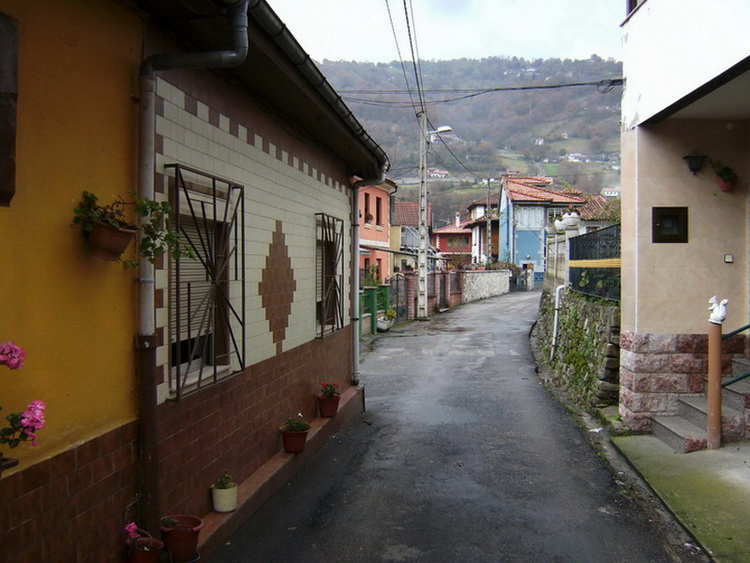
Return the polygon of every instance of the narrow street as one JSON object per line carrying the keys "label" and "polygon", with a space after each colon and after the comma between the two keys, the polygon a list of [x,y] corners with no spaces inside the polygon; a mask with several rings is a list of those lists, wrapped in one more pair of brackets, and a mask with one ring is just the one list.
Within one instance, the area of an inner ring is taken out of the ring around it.
{"label": "narrow street", "polygon": [[212,558],[212,562],[504,561],[535,562],[648,562],[675,561],[659,525],[651,522],[613,475],[564,408],[541,385],[535,371],[528,336],[537,312],[539,292],[506,295],[466,305],[424,322],[413,322],[376,338],[362,355],[361,380],[366,386],[367,412],[357,416],[292,481],[254,514]]}

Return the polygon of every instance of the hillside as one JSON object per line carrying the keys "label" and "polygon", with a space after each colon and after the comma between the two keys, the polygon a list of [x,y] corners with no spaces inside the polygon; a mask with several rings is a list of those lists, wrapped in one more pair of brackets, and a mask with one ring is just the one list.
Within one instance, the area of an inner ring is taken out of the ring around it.
{"label": "hillside", "polygon": [[[449,171],[452,176],[447,181],[430,187],[433,196],[448,190],[446,196],[433,198],[438,218],[444,221],[452,218],[455,208],[444,208],[440,200],[462,205],[480,197],[483,190],[466,190],[478,179],[493,177],[506,170],[554,177],[559,186],[570,186],[595,194],[603,188],[619,185],[619,127],[621,86],[602,94],[596,86],[555,87],[559,85],[622,77],[621,62],[593,57],[587,60],[501,58],[495,57],[478,60],[422,61],[421,72],[431,126],[449,125],[454,130],[443,137],[446,146],[439,142],[433,144],[428,166]],[[418,176],[419,148],[419,126],[410,100],[414,95],[414,73],[410,63],[363,63],[325,60],[317,65],[372,136],[387,152],[391,160],[389,176],[404,185],[403,195],[408,192],[407,185]],[[541,89],[509,90],[477,93],[483,89],[516,88],[545,87]],[[409,78],[408,94],[405,76]]]}

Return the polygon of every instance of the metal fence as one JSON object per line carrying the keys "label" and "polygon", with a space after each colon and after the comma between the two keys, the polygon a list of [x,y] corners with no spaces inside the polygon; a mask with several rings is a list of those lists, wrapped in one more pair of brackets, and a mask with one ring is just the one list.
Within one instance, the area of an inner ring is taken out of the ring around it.
{"label": "metal fence", "polygon": [[618,301],[620,297],[621,268],[620,251],[621,230],[619,224],[569,239],[569,277],[571,289],[591,296]]}

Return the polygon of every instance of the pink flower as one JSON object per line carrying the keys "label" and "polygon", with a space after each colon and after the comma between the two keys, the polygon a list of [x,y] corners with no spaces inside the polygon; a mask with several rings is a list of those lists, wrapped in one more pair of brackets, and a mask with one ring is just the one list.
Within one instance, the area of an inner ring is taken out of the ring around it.
{"label": "pink flower", "polygon": [[9,341],[0,344],[0,365],[4,365],[13,370],[23,367],[23,361],[25,357],[25,351],[19,346],[15,345],[14,341]]}
{"label": "pink flower", "polygon": [[40,400],[36,400],[29,404],[26,411],[21,416],[21,424],[23,427],[23,431],[27,438],[27,439],[31,439],[33,446],[37,446],[37,440],[36,431],[40,430],[45,426],[44,411],[46,404]]}
{"label": "pink flower", "polygon": [[129,539],[136,539],[141,536],[138,528],[135,522],[131,522],[125,526],[124,529],[128,535]]}

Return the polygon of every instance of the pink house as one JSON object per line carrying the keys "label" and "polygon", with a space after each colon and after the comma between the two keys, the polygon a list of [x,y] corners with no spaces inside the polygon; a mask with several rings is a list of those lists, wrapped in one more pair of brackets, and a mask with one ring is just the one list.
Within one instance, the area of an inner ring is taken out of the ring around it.
{"label": "pink house", "polygon": [[360,219],[359,244],[360,252],[359,267],[366,277],[372,272],[376,279],[382,283],[391,271],[392,257],[390,249],[390,230],[391,196],[396,190],[396,186],[393,181],[386,179],[382,184],[366,186],[360,190],[359,199],[359,215]]}

